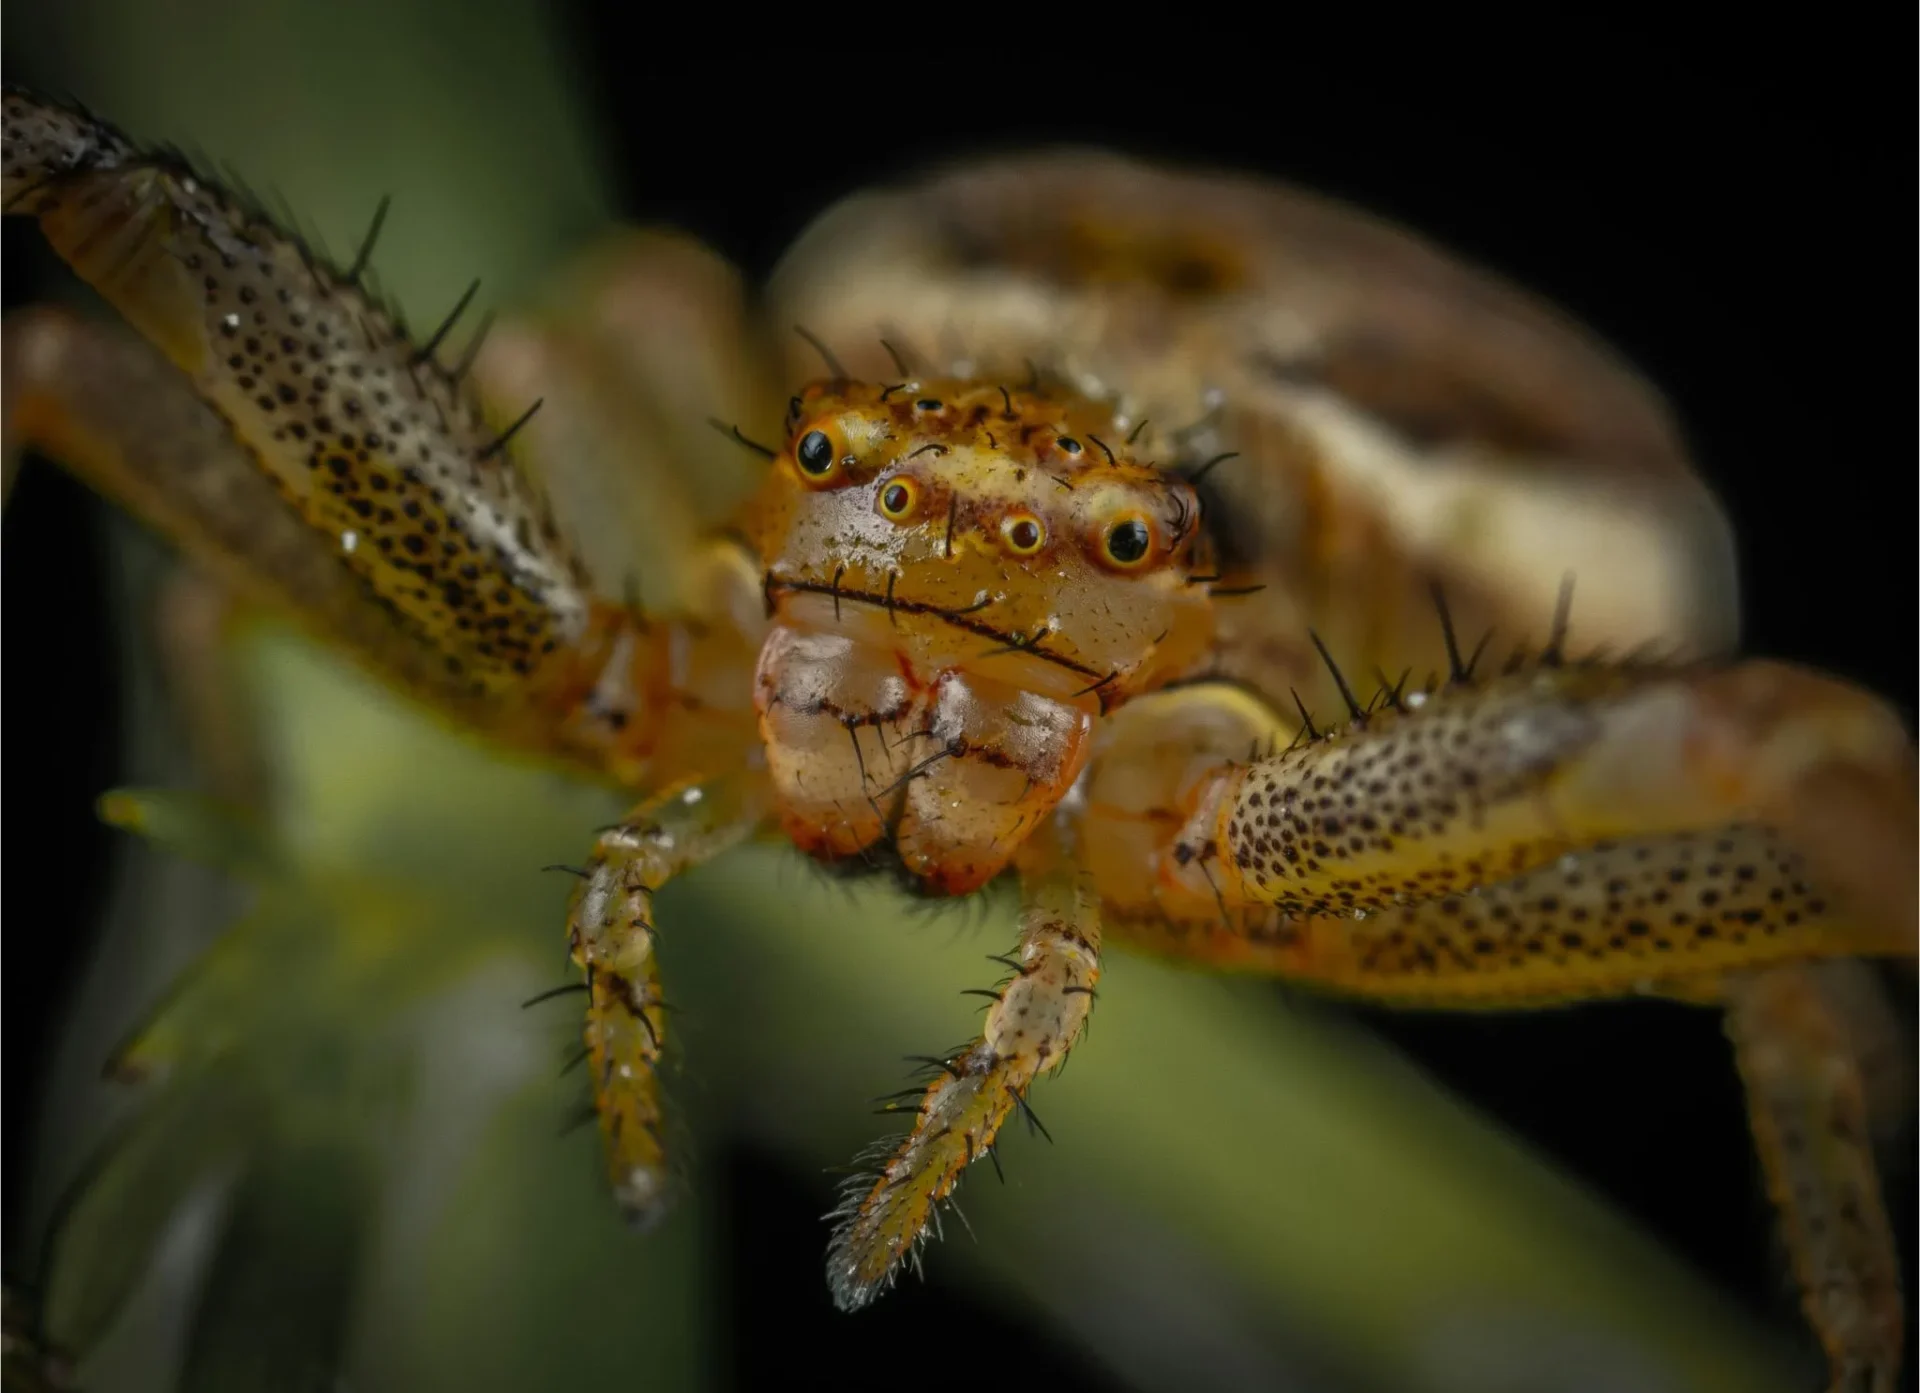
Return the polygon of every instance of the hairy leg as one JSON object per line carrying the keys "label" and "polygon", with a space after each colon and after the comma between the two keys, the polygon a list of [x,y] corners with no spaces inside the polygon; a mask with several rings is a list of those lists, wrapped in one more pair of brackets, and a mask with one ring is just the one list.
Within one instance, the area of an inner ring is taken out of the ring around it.
{"label": "hairy leg", "polygon": [[837,1305],[848,1311],[865,1306],[892,1283],[902,1263],[914,1258],[941,1204],[952,1194],[967,1166],[990,1154],[998,1132],[1042,1072],[1060,1067],[1084,1026],[1099,976],[1100,928],[1097,903],[1076,861],[1072,830],[1056,817],[1030,837],[1017,860],[1023,903],[1021,937],[1009,964],[1011,974],[989,1006],[981,1035],[967,1047],[935,1063],[939,1074],[920,1098],[912,1132],[879,1166],[877,1177],[862,1176],[853,1183],[840,1210],[827,1261],[827,1277]]}
{"label": "hairy leg", "polygon": [[[445,685],[465,688],[472,703],[508,711],[560,700],[597,658],[612,619],[588,592],[583,568],[513,464],[507,440],[464,382],[464,365],[447,366],[437,357],[441,333],[421,345],[359,279],[360,267],[337,269],[244,202],[168,154],[145,151],[89,115],[11,88],[5,92],[4,173],[0,186],[6,212],[35,218],[51,247],[152,345],[229,434],[240,457],[333,553],[335,568],[358,582],[363,605],[384,609],[441,663]],[[156,514],[163,528],[181,519],[177,509]],[[181,540],[190,547],[210,540],[201,531]]]}
{"label": "hairy leg", "polygon": [[[1875,1138],[1898,1126],[1910,1109],[1910,1042],[1889,1038],[1897,1028],[1864,963],[1854,960],[1792,961],[1715,978],[1658,976],[1680,964],[1643,940],[1637,946],[1644,976],[1624,986],[1726,1007],[1726,1023],[1747,1092],[1753,1131],[1808,1318],[1829,1355],[1839,1393],[1890,1392],[1902,1352],[1904,1307],[1895,1244],[1874,1162]],[[1259,910],[1194,923],[1108,918],[1115,942],[1211,967],[1325,981],[1330,957],[1348,964],[1338,987],[1402,1004],[1492,1008],[1545,1005],[1592,995],[1586,955],[1546,932],[1524,897],[1491,887],[1474,908],[1482,915],[1513,911],[1465,934],[1461,915],[1401,914],[1361,938],[1367,946],[1352,954],[1330,954],[1315,942],[1328,926]],[[1524,991],[1488,990],[1504,975],[1522,979]],[[1748,900],[1763,913],[1775,910],[1763,893]],[[1476,949],[1493,946],[1501,956],[1488,965]]]}
{"label": "hairy leg", "polygon": [[155,527],[240,596],[298,617],[416,694],[457,711],[482,712],[468,685],[452,678],[434,649],[393,610],[372,601],[358,576],[341,562],[340,540],[310,526],[284,500],[217,413],[198,398],[158,352],[125,329],[50,306],[9,315],[0,338],[6,447],[10,459],[31,448],[55,459],[99,493]]}
{"label": "hairy leg", "polygon": [[569,909],[568,924],[571,959],[583,970],[589,997],[584,1037],[611,1184],[619,1204],[634,1224],[647,1225],[663,1214],[668,1198],[662,1114],[656,1071],[666,1034],[657,963],[654,896],[670,879],[722,854],[755,831],[765,819],[767,802],[763,776],[747,774],[676,785],[635,808],[621,823],[602,832]]}
{"label": "hairy leg", "polygon": [[[1873,1164],[1871,1126],[1900,1111],[1893,1025],[1854,954],[1912,954],[1912,755],[1900,726],[1876,703],[1827,681],[1759,664],[1708,674],[1545,669],[1400,700],[1264,758],[1256,750],[1286,732],[1279,718],[1237,690],[1196,687],[1140,702],[1118,716],[1089,778],[1088,847],[1114,939],[1214,966],[1272,973],[1372,999],[1443,1007],[1522,1007],[1640,991],[1726,1006],[1770,1187],[1781,1209],[1808,1313],[1845,1388],[1890,1388],[1901,1350],[1901,1300],[1892,1239]],[[1801,831],[1823,819],[1830,826],[1811,849]]]}
{"label": "hairy leg", "polygon": [[[1116,721],[1115,748],[1166,745],[1186,755],[1157,785],[1115,782],[1133,756],[1096,766],[1090,791],[1095,813],[1121,837],[1093,839],[1104,897],[1139,915],[1195,922],[1261,907],[1337,926],[1332,939],[1371,937],[1397,916],[1433,912],[1504,887],[1540,896],[1532,910],[1552,923],[1571,918],[1566,893],[1583,889],[1596,908],[1618,918],[1633,887],[1608,888],[1624,872],[1665,875],[1698,903],[1663,907],[1670,927],[1693,927],[1697,970],[1798,956],[1911,955],[1914,951],[1914,751],[1899,721],[1878,701],[1832,680],[1767,663],[1680,671],[1553,663],[1413,694],[1324,731],[1311,727],[1285,749],[1247,759],[1248,748],[1283,731],[1278,718],[1221,689],[1198,687],[1171,694],[1188,720],[1209,698],[1224,712],[1201,739],[1138,702]],[[1729,952],[1724,934],[1670,916],[1696,908],[1725,923],[1724,894],[1700,886],[1717,875],[1767,889],[1779,932],[1749,935]],[[1842,826],[1861,855],[1836,855],[1833,836],[1801,837],[1811,822]],[[1620,980],[1605,972],[1574,989],[1619,990]],[[1585,861],[1602,883],[1565,881]]]}
{"label": "hairy leg", "polygon": [[656,1211],[663,1187],[653,1066],[662,1036],[653,963],[651,893],[671,875],[716,854],[760,823],[762,775],[697,785],[689,777],[740,765],[754,748],[751,677],[765,610],[758,571],[734,545],[685,548],[672,617],[650,618],[604,593],[508,446],[527,418],[492,420],[467,382],[468,360],[447,364],[438,354],[457,314],[421,343],[361,281],[369,245],[348,269],[332,266],[260,213],[168,154],[144,151],[86,114],[9,88],[5,94],[4,209],[36,219],[51,244],[145,339],[49,310],[8,322],[6,333],[6,448],[42,448],[164,534],[244,596],[279,608],[464,728],[627,786],[672,789],[602,839],[569,919],[573,954],[589,975],[588,1045],[617,1192],[638,1217]]}

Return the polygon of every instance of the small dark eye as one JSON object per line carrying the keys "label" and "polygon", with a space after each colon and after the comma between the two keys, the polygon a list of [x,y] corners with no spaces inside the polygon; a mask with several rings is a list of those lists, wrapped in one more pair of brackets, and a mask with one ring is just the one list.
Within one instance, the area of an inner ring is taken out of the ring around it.
{"label": "small dark eye", "polygon": [[897,522],[903,521],[914,511],[919,495],[918,489],[911,480],[900,478],[887,483],[881,490],[878,501],[881,514],[891,520]]}
{"label": "small dark eye", "polygon": [[801,440],[795,455],[801,469],[809,475],[819,476],[830,472],[835,462],[835,454],[831,439],[823,432],[816,430],[808,432]]}
{"label": "small dark eye", "polygon": [[923,398],[915,402],[916,409],[927,411],[937,411],[942,409],[942,403],[939,399]]}
{"label": "small dark eye", "polygon": [[1077,439],[1069,436],[1062,436],[1057,443],[1059,448],[1068,455],[1079,455],[1082,451],[1082,445]]}
{"label": "small dark eye", "polygon": [[1039,550],[1045,539],[1045,531],[1041,524],[1030,515],[1018,514],[1003,520],[1001,531],[1003,539],[1010,550],[1020,555],[1031,555]]}
{"label": "small dark eye", "polygon": [[1107,534],[1105,544],[1109,558],[1122,565],[1131,565],[1139,562],[1147,555],[1151,545],[1151,534],[1147,525],[1139,519],[1128,519],[1114,525]]}

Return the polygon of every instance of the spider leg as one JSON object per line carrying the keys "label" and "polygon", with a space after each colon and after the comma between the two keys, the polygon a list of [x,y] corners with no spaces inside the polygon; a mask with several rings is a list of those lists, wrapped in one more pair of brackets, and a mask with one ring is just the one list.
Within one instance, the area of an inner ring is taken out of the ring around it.
{"label": "spider leg", "polygon": [[[1817,977],[1821,997],[1836,1028],[1844,1032],[1845,1047],[1860,1069],[1866,1111],[1877,1155],[1888,1153],[1906,1137],[1914,1118],[1916,1061],[1907,1029],[1896,1012],[1882,971],[1866,962],[1835,960],[1822,964]],[[1911,966],[1896,972],[1906,991],[1912,987]]]}
{"label": "spider leg", "polygon": [[1808,1314],[1844,1387],[1890,1388],[1902,1344],[1899,1272],[1873,1161],[1871,1134],[1902,1107],[1892,1024],[1853,957],[1913,955],[1913,763],[1904,729],[1879,703],[1827,679],[1755,662],[1717,672],[1549,668],[1437,689],[1403,713],[1370,713],[1265,758],[1245,758],[1287,732],[1281,718],[1237,690],[1194,687],[1143,700],[1121,712],[1089,776],[1087,846],[1114,940],[1221,967],[1265,972],[1380,1001],[1453,1008],[1526,1007],[1642,991],[1725,1006],[1771,1191],[1782,1212]]}
{"label": "spider leg", "polygon": [[1042,826],[1025,845],[1017,862],[1023,902],[1021,933],[1012,974],[988,1008],[982,1032],[974,1042],[949,1058],[934,1060],[940,1072],[921,1097],[912,1132],[882,1163],[877,1177],[856,1180],[839,1210],[827,1261],[827,1277],[837,1305],[846,1311],[864,1307],[890,1286],[902,1264],[912,1259],[967,1166],[988,1155],[1002,1126],[1016,1109],[1026,1112],[1026,1093],[1042,1072],[1059,1069],[1084,1026],[1099,976],[1100,924],[1097,903],[1075,860],[1072,833],[1057,819]]}
{"label": "spider leg", "polygon": [[1849,1020],[1858,985],[1844,980],[1855,964],[1841,962],[1783,966],[1725,978],[1726,1026],[1746,1088],[1753,1129],[1771,1197],[1779,1212],[1806,1314],[1828,1354],[1836,1392],[1890,1393],[1894,1387],[1904,1341],[1904,1307],[1897,1256],[1874,1159],[1871,1059],[1863,1058]]}
{"label": "spider leg", "polygon": [[[1184,785],[1167,784],[1146,805],[1163,819],[1126,858],[1100,837],[1089,845],[1109,869],[1102,888],[1176,920],[1230,918],[1233,910],[1269,907],[1295,919],[1343,926],[1324,945],[1372,937],[1382,922],[1481,897],[1502,886],[1553,898],[1531,909],[1547,925],[1571,919],[1572,892],[1583,892],[1593,919],[1566,925],[1587,939],[1632,908],[1627,889],[1606,890],[1621,875],[1666,875],[1676,889],[1650,905],[1727,924],[1725,895],[1704,884],[1716,875],[1781,891],[1759,915],[1777,931],[1748,935],[1743,952],[1723,952],[1728,933],[1668,918],[1698,941],[1684,949],[1690,971],[1796,957],[1911,956],[1915,950],[1913,746],[1897,718],[1877,700],[1829,678],[1758,661],[1715,671],[1551,666],[1439,688],[1404,712],[1376,711],[1275,755],[1245,761],[1251,740],[1273,738],[1241,713],[1238,752],[1206,751]],[[1607,969],[1544,985],[1553,993],[1620,990],[1623,980]],[[1140,803],[1142,789],[1111,793],[1097,770],[1090,790],[1095,805]],[[1130,710],[1134,745],[1155,740],[1151,712]],[[1158,739],[1184,750],[1197,736],[1162,729]],[[1196,706],[1210,688],[1174,693]]]}
{"label": "spider leg", "polygon": [[9,316],[0,332],[0,354],[5,448],[9,463],[29,448],[54,458],[95,490],[160,531],[238,597],[300,618],[414,694],[484,722],[499,713],[498,699],[478,697],[394,610],[369,601],[363,582],[341,560],[340,540],[309,527],[250,459],[219,415],[198,398],[158,352],[122,327],[52,307],[37,307]]}
{"label": "spider leg", "polygon": [[765,459],[712,425],[716,420],[759,443],[784,439],[774,381],[765,368],[745,286],[736,270],[690,238],[658,231],[622,230],[585,255],[562,278],[548,312],[509,316],[494,326],[473,361],[472,377],[489,401],[547,403],[522,434],[522,457],[600,587],[623,595],[636,588],[651,610],[698,604],[704,597],[684,591],[700,539],[727,522],[766,470]]}
{"label": "spider leg", "polygon": [[718,856],[752,834],[765,818],[765,783],[757,774],[679,783],[636,807],[621,823],[602,832],[568,909],[570,957],[583,970],[589,991],[584,1040],[610,1180],[618,1203],[634,1225],[647,1227],[664,1213],[669,1199],[657,1067],[667,1035],[656,957],[654,896],[670,879]]}
{"label": "spider leg", "polygon": [[36,219],[51,245],[146,341],[48,310],[7,323],[5,447],[40,447],[157,529],[246,597],[283,609],[425,704],[502,744],[580,765],[629,785],[658,785],[739,749],[761,602],[758,570],[736,546],[679,547],[666,613],[687,618],[657,623],[606,593],[508,447],[535,417],[518,402],[510,424],[490,416],[457,366],[436,355],[444,330],[418,343],[390,308],[245,202],[165,153],[144,151],[92,117],[10,88],[6,91],[4,210]]}
{"label": "spider leg", "polygon": [[163,679],[179,718],[195,767],[202,771],[208,790],[232,808],[258,812],[269,808],[273,780],[254,697],[229,641],[248,618],[248,608],[225,586],[198,566],[184,562],[174,565],[163,578],[155,602],[155,638]]}
{"label": "spider leg", "polygon": [[[529,708],[528,693],[508,687],[482,691],[450,675],[440,652],[394,607],[371,603],[363,579],[340,562],[339,544],[290,508],[223,421],[155,350],[118,326],[49,308],[10,317],[4,327],[6,449],[43,449],[101,492],[166,533],[239,601],[290,614],[435,708],[497,733],[536,717],[528,737],[543,740],[561,714]],[[630,1208],[663,1179],[657,1152],[658,1105],[651,1071],[663,1031],[652,959],[650,910],[620,919],[623,903],[641,901],[666,877],[711,855],[751,828],[755,816],[745,792],[695,805],[656,800],[602,840],[571,920],[575,959],[595,975],[587,1029],[611,1155]],[[650,778],[665,782],[739,752],[751,729],[747,712],[728,710],[728,694],[749,689],[753,649],[734,623],[699,626],[661,622],[632,636],[632,679],[617,662],[573,710],[576,723],[631,716],[618,730]],[[251,800],[259,783],[218,658],[227,601],[190,581],[163,597],[171,665],[195,734],[214,758],[221,789]],[[759,605],[758,577],[723,546],[700,556],[699,590],[716,610]],[[666,851],[633,829],[658,822],[676,844]]]}
{"label": "spider leg", "polygon": [[51,245],[152,347],[50,311],[8,324],[7,445],[42,447],[254,598],[279,603],[420,699],[511,744],[554,752],[579,738],[562,730],[580,692],[603,673],[610,654],[633,650],[634,617],[590,591],[584,569],[507,453],[518,424],[501,429],[454,372],[412,338],[393,311],[244,202],[164,153],[144,152],[92,117],[9,88],[6,93],[4,210],[35,218]]}

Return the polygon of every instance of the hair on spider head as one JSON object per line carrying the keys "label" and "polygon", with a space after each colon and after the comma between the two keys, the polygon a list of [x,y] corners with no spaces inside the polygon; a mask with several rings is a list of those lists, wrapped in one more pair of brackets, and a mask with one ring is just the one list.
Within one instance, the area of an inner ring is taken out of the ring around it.
{"label": "hair on spider head", "polygon": [[882,336],[879,341],[883,349],[887,354],[898,372],[904,378],[915,378],[917,374],[899,348],[889,338]]}
{"label": "hair on spider head", "polygon": [[849,382],[853,379],[828,346],[817,336],[803,326],[795,324],[794,329],[795,333],[808,343],[821,357],[835,382]]}
{"label": "hair on spider head", "polygon": [[763,458],[769,460],[776,458],[778,452],[744,435],[736,424],[725,423],[716,418],[708,417],[707,424],[719,433]]}

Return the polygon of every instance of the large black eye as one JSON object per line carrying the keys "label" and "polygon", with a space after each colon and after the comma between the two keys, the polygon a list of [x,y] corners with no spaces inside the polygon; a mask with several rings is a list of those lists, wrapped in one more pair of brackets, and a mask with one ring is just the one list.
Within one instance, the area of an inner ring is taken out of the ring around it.
{"label": "large black eye", "polygon": [[824,432],[815,430],[808,432],[801,440],[795,455],[800,468],[809,475],[820,476],[830,472],[835,462],[835,452],[832,442]]}
{"label": "large black eye", "polygon": [[1109,559],[1120,565],[1133,565],[1145,558],[1151,548],[1151,533],[1146,523],[1138,518],[1129,518],[1114,525],[1106,534],[1105,545]]}

